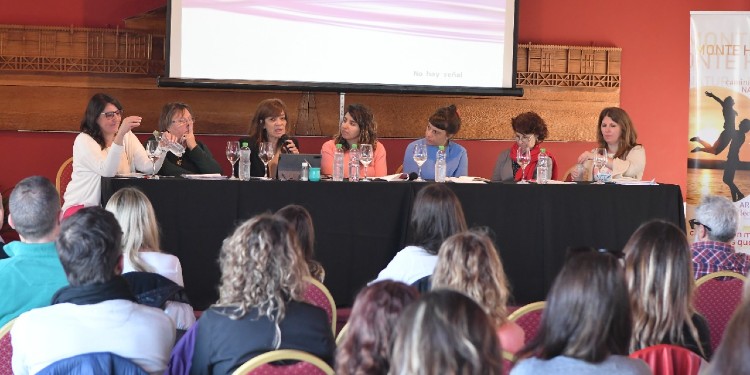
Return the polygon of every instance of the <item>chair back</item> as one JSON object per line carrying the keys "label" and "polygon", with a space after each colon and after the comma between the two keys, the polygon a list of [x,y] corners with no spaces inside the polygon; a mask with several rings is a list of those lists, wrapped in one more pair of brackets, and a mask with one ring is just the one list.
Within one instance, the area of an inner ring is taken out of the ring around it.
{"label": "chair back", "polygon": [[711,348],[715,351],[721,341],[724,331],[734,312],[739,305],[742,299],[745,276],[740,274],[728,271],[719,271],[704,276],[697,280],[694,298],[694,306],[699,313],[706,318],[709,326]]}
{"label": "chair back", "polygon": [[15,319],[6,323],[0,330],[0,375],[13,375],[12,366],[12,353],[13,353],[11,340],[11,336],[10,331]]}
{"label": "chair back", "polygon": [[60,196],[61,202],[63,201],[63,197],[68,185],[72,178],[73,167],[72,163],[74,159],[71,157],[62,163],[58,170],[55,181],[56,187]]}
{"label": "chair back", "polygon": [[503,364],[503,368],[502,372],[504,375],[508,375],[515,364],[515,359],[516,361],[515,355],[507,351],[503,350],[502,353]]}
{"label": "chair back", "polygon": [[319,307],[325,311],[331,324],[333,335],[336,336],[336,307],[334,299],[326,287],[319,281],[313,278],[309,277],[304,279],[308,284],[308,286],[304,293],[303,297],[306,302],[315,306]]}
{"label": "chair back", "polygon": [[98,374],[121,375],[149,375],[146,371],[129,359],[110,352],[98,352],[77,355],[72,357],[60,360],[55,362],[41,370],[37,375],[58,375],[81,374]]}
{"label": "chair back", "polygon": [[541,301],[528,304],[514,311],[508,316],[508,320],[512,321],[519,325],[523,329],[526,338],[526,342],[530,341],[537,335],[541,321],[543,312],[545,305],[545,301]]}
{"label": "chair back", "polygon": [[685,348],[674,345],[664,344],[660,344],[639,350],[630,354],[630,357],[643,360],[651,368],[653,375],[696,375],[698,374],[703,361],[699,355]]}
{"label": "chair back", "polygon": [[349,327],[349,322],[347,322],[342,328],[337,335],[335,340],[336,346],[339,346],[343,341],[348,331]]}
{"label": "chair back", "polygon": [[[268,352],[257,356],[249,360],[232,373],[232,375],[246,375],[250,374],[257,375],[333,375],[334,371],[329,365],[319,358],[311,354],[299,350],[283,349]],[[295,363],[283,365],[275,365],[271,363],[278,361],[299,361]]]}

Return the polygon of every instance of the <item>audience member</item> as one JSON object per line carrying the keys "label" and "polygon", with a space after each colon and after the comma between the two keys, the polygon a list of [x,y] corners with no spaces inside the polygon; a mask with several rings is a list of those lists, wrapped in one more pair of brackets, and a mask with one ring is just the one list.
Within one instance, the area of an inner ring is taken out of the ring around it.
{"label": "audience member", "polygon": [[446,239],[439,250],[437,264],[432,279],[432,289],[448,288],[464,293],[475,300],[485,311],[496,328],[503,350],[510,353],[516,353],[524,344],[525,335],[523,329],[515,323],[508,320],[507,303],[510,297],[510,287],[498,253],[490,238],[486,234],[475,231],[469,231],[456,234]]}
{"label": "audience member", "polygon": [[329,363],[333,363],[334,340],[326,313],[321,309],[303,302],[303,292],[307,285],[304,279],[309,276],[307,265],[297,248],[288,223],[281,218],[266,214],[255,217],[240,225],[231,236],[224,241],[219,260],[222,272],[218,302],[203,313],[198,323],[190,374],[229,374],[246,361],[260,354],[277,349],[296,349],[310,353]]}
{"label": "audience member", "polygon": [[435,174],[435,164],[437,152],[440,146],[444,146],[446,155],[446,177],[456,177],[468,175],[468,155],[466,149],[457,143],[451,141],[461,128],[461,119],[455,104],[439,108],[429,117],[424,137],[409,144],[406,148],[403,160],[403,173],[418,173],[419,167],[413,159],[414,150],[417,143],[427,144],[427,161],[422,165],[421,178],[434,180]]}
{"label": "audience member", "polygon": [[725,330],[722,340],[719,346],[713,356],[709,366],[701,371],[701,375],[750,374],[750,361],[747,360],[748,353],[750,353],[750,300],[744,300],[742,304],[738,307]]}
{"label": "audience member", "polygon": [[410,245],[399,251],[386,267],[378,274],[377,281],[389,279],[411,284],[433,273],[438,257],[438,251],[444,240],[455,233],[465,231],[467,227],[461,203],[451,189],[444,184],[437,183],[426,186],[418,192],[412,208],[410,223]]}
{"label": "audience member", "polygon": [[[194,128],[196,120],[190,105],[179,102],[171,102],[163,106],[159,119],[158,126],[159,132],[172,134],[177,142],[185,148],[184,154],[178,156],[169,151],[165,156],[162,167],[159,171],[159,175],[178,176],[185,174],[221,174],[221,168],[206,145],[195,139]],[[149,139],[156,139],[152,135]]]}
{"label": "audience member", "polygon": [[60,289],[53,297],[51,306],[35,309],[22,314],[16,321],[11,331],[13,354],[12,362],[14,373],[19,375],[36,373],[57,361],[81,354],[97,352],[110,352],[131,360],[151,374],[162,373],[166,368],[170,351],[175,339],[175,327],[171,320],[160,310],[135,303],[127,284],[120,274],[122,269],[121,228],[112,214],[99,207],[89,207],[80,210],[62,223],[61,231],[56,243],[60,259],[71,286]]}
{"label": "audience member", "polygon": [[[506,182],[521,181],[522,175],[521,167],[517,160],[517,154],[519,149],[529,149],[530,153],[530,163],[526,166],[524,174],[526,179],[536,178],[536,167],[541,149],[541,145],[547,137],[549,133],[545,122],[536,112],[525,112],[511,119],[511,125],[515,134],[515,142],[511,148],[500,153],[497,160],[492,176],[492,180]],[[546,154],[552,161],[551,165],[552,171],[551,175],[552,179],[557,179],[557,165],[556,161],[550,152],[550,150],[546,150]]]}
{"label": "audience member", "polygon": [[724,197],[712,195],[704,196],[695,213],[695,218],[689,221],[691,229],[695,231],[693,244],[691,245],[694,273],[695,280],[710,273],[726,270],[746,275],[750,269],[750,260],[746,254],[736,252],[734,247],[731,243],[735,237],[738,228],[739,214],[738,210],[730,200]]}
{"label": "audience member", "polygon": [[[150,201],[144,193],[133,187],[126,187],[115,192],[107,203],[106,210],[113,213],[123,231],[122,242],[122,249],[124,257],[123,273],[128,273],[132,291],[141,290],[160,302],[155,307],[162,307],[161,301],[165,301],[164,311],[175,323],[177,329],[186,331],[195,321],[195,315],[192,307],[183,300],[174,300],[173,295],[184,288],[181,264],[176,256],[160,251],[159,229],[157,219]],[[132,272],[141,272],[154,273],[162,276],[164,280],[138,277]]]}
{"label": "audience member", "polygon": [[[606,167],[612,171],[612,178],[625,178],[641,179],[645,170],[646,160],[646,155],[644,147],[637,143],[637,134],[634,126],[629,116],[623,109],[615,107],[608,107],[601,111],[597,125],[597,147],[607,149],[608,157]],[[578,163],[583,165],[584,175],[579,178],[588,181],[592,180],[593,161],[596,150],[583,152],[578,159]],[[570,176],[575,180],[579,180],[578,170],[574,169]]]}
{"label": "audience member", "polygon": [[575,253],[569,257],[554,282],[548,295],[538,334],[518,354],[521,359],[511,371],[511,375],[538,374],[578,374],[643,375],[652,374],[645,362],[628,357],[632,326],[632,320],[627,287],[619,260],[610,254],[594,251]]}
{"label": "audience member", "polygon": [[[347,106],[347,111],[340,125],[338,134],[331,140],[324,143],[321,150],[321,174],[328,175],[333,175],[333,159],[337,144],[341,144],[344,151],[344,178],[349,178],[349,171],[347,167],[350,161],[350,150],[353,144],[358,144],[360,151],[363,144],[370,144],[373,149],[373,161],[367,168],[367,177],[378,177],[387,175],[386,151],[384,145],[377,140],[377,125],[372,112],[368,107],[362,104],[351,104]],[[365,176],[365,165],[360,165],[360,176]]]}
{"label": "audience member", "polygon": [[710,335],[707,320],[697,313],[692,305],[694,286],[693,273],[689,246],[684,232],[672,223],[659,220],[654,220],[643,224],[635,231],[623,249],[625,256],[625,272],[628,285],[633,313],[633,335],[630,346],[631,352],[659,344],[671,344],[685,347],[698,354],[708,361],[711,357]]}
{"label": "audience member", "polygon": [[336,374],[341,375],[372,375],[387,374],[390,366],[391,350],[391,345],[397,321],[407,307],[418,298],[419,294],[415,288],[399,282],[389,281],[381,281],[368,286],[359,292],[355,300],[348,322],[348,328],[343,339],[337,348],[336,357]]}
{"label": "audience member", "polygon": [[[288,112],[285,103],[279,99],[267,99],[260,102],[251,121],[249,132],[249,136],[239,139],[240,146],[246,141],[251,151],[251,176],[258,177],[263,177],[265,174],[265,167],[259,156],[259,152],[260,143],[265,142],[271,142],[274,146],[274,155],[268,164],[269,170],[269,177],[273,178],[276,174],[277,166],[280,153],[291,153],[298,154],[299,143],[296,138],[292,138],[287,135],[287,120]],[[239,167],[236,163],[234,169],[236,176]]]}
{"label": "audience member", "polygon": [[490,319],[480,306],[470,298],[454,290],[438,290],[428,293],[407,308],[396,327],[389,374],[431,375],[442,374],[485,375],[503,374],[503,367],[500,343]]}
{"label": "audience member", "polygon": [[[66,217],[70,214],[67,210],[74,206],[72,213],[81,206],[99,206],[101,198],[101,177],[112,177],[116,174],[126,174],[138,171],[148,173],[152,172],[152,163],[148,158],[146,150],[131,130],[141,125],[142,118],[138,116],[130,116],[123,119],[124,109],[118,100],[106,94],[99,93],[94,95],[89,102],[80,125],[81,133],[76,137],[73,147],[73,170],[70,181],[64,194],[64,204],[62,209]],[[156,169],[161,168],[164,158],[159,158],[156,162]]]}
{"label": "audience member", "polygon": [[0,327],[22,313],[35,308],[49,305],[52,295],[59,289],[69,284],[67,280],[54,243],[59,231],[60,202],[58,193],[53,184],[42,176],[33,176],[21,180],[12,191],[9,201],[9,223],[18,233],[21,240],[8,243],[4,248],[11,258],[0,260],[0,284],[4,291],[0,301]]}
{"label": "audience member", "polygon": [[315,235],[312,218],[307,210],[303,206],[291,204],[284,207],[277,211],[276,214],[287,220],[295,231],[302,254],[312,277],[322,283],[325,277],[325,271],[321,263],[314,259],[314,251]]}

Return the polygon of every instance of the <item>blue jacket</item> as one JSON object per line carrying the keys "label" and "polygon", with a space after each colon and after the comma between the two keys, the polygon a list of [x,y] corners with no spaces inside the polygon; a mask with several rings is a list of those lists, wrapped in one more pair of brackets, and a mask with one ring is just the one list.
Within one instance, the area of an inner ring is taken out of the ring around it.
{"label": "blue jacket", "polygon": [[[450,141],[446,149],[446,166],[447,164],[446,176],[451,177],[468,176],[468,157],[466,149],[455,142]],[[438,146],[427,145],[427,151],[428,157],[426,162],[422,165],[422,171],[421,175],[423,179],[434,180],[436,155],[438,150]],[[419,167],[413,159],[413,153],[415,146],[418,142],[427,142],[423,139],[419,139],[409,144],[406,148],[403,165],[403,172],[408,174],[412,172],[417,173]]]}

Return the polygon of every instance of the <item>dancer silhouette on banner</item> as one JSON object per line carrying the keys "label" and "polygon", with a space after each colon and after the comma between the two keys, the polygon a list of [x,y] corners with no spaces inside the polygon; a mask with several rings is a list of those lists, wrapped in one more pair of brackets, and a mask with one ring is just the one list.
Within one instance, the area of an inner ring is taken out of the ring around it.
{"label": "dancer silhouette on banner", "polygon": [[739,130],[734,132],[727,156],[727,161],[724,168],[723,181],[729,188],[732,196],[732,200],[736,202],[744,198],[744,194],[740,190],[734,183],[735,173],[740,163],[739,156],[740,149],[744,144],[746,138],[745,134],[750,130],[750,119],[743,119],[740,123]]}
{"label": "dancer silhouette on banner", "polygon": [[727,96],[723,101],[712,93],[706,90],[705,94],[721,104],[724,120],[724,129],[720,134],[717,140],[711,145],[697,136],[690,138],[690,142],[698,142],[704,147],[697,147],[690,151],[693,152],[699,152],[701,151],[712,154],[717,155],[725,149],[732,139],[735,132],[735,125],[736,117],[738,114],[733,107],[735,103],[734,99],[730,96]]}

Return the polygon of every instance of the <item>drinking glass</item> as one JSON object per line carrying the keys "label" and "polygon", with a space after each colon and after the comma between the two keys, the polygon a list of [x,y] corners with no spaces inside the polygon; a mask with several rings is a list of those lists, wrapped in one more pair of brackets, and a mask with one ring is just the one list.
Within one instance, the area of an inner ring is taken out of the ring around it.
{"label": "drinking glass", "polygon": [[230,179],[235,180],[238,178],[234,174],[234,164],[238,161],[239,157],[239,141],[227,141],[226,148],[226,156],[228,160],[231,164],[231,175]]}
{"label": "drinking glass", "polygon": [[597,148],[594,156],[593,161],[594,167],[592,171],[595,179],[599,184],[606,182],[600,179],[600,175],[606,167],[607,157],[608,157],[606,148]]}
{"label": "drinking glass", "polygon": [[159,140],[153,139],[147,140],[146,149],[147,155],[149,159],[152,163],[152,173],[150,177],[154,179],[158,179],[158,176],[156,176],[155,163],[159,158],[162,154],[162,150],[159,148],[160,144]]}
{"label": "drinking glass", "polygon": [[525,172],[526,166],[528,166],[530,162],[531,157],[530,156],[530,150],[527,148],[523,148],[519,147],[517,150],[517,163],[521,166],[522,172],[522,179],[519,183],[525,184],[529,182],[525,179]]}
{"label": "drinking glass", "polygon": [[413,159],[418,166],[418,177],[415,181],[422,182],[426,181],[421,178],[421,171],[422,165],[426,162],[427,158],[427,148],[425,143],[420,142],[415,144],[413,155]]}
{"label": "drinking glass", "polygon": [[269,175],[269,171],[268,164],[274,156],[275,152],[274,144],[271,142],[260,142],[259,148],[258,155],[264,165],[264,175],[263,179],[270,179]]}
{"label": "drinking glass", "polygon": [[370,181],[367,176],[368,167],[371,162],[372,164],[373,158],[373,146],[370,144],[362,144],[360,150],[360,162],[364,167],[364,171],[365,173],[364,178],[362,181],[366,182]]}

